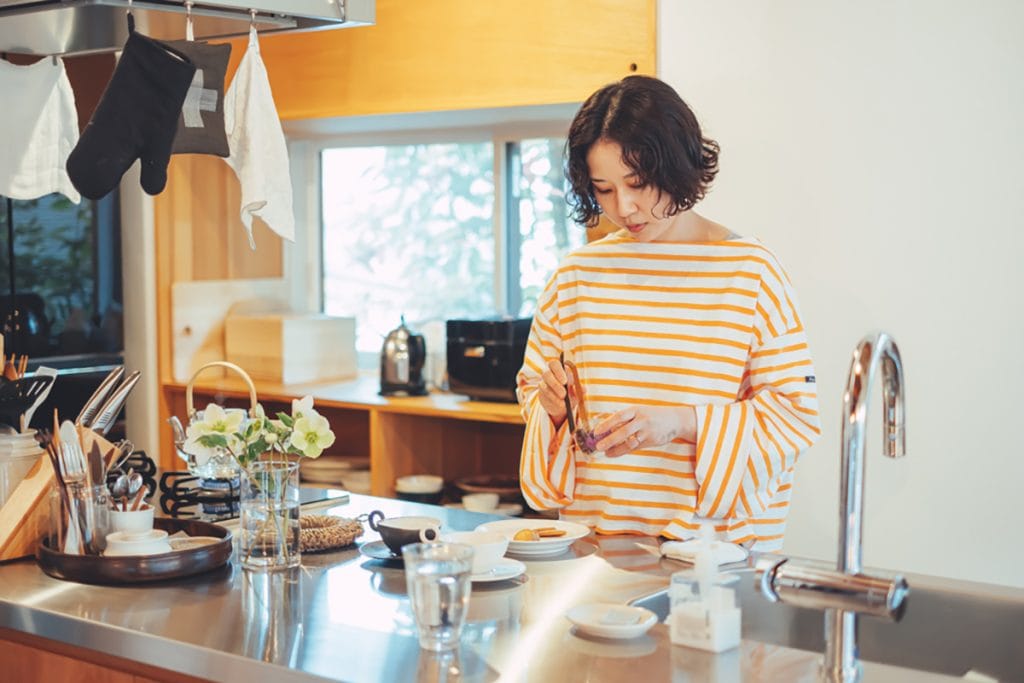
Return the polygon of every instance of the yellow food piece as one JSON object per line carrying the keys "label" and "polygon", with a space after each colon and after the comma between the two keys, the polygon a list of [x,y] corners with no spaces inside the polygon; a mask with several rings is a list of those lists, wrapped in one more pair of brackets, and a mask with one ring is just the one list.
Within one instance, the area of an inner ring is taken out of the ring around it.
{"label": "yellow food piece", "polygon": [[524,529],[517,531],[513,537],[513,540],[518,541],[536,541],[540,539],[539,533],[532,529]]}
{"label": "yellow food piece", "polygon": [[566,530],[552,527],[542,527],[534,530],[539,537],[558,537],[566,535]]}

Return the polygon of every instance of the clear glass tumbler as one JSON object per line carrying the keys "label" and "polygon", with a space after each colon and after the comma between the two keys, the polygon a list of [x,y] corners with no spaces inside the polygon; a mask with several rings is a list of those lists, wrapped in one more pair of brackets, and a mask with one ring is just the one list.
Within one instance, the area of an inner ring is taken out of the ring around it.
{"label": "clear glass tumbler", "polygon": [[420,646],[424,649],[438,652],[457,649],[467,611],[470,592],[473,548],[467,545],[452,543],[421,543],[407,545],[402,548],[408,593],[418,632]]}
{"label": "clear glass tumbler", "polygon": [[300,509],[298,463],[266,460],[252,463],[241,471],[240,499],[239,555],[243,569],[278,570],[299,566],[301,560],[300,537]]}

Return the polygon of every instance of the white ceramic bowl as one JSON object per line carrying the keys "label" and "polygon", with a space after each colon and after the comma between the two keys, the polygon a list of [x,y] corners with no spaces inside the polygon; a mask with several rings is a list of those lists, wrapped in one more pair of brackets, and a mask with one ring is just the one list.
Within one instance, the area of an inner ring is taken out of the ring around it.
{"label": "white ceramic bowl", "polygon": [[108,534],[106,538],[107,543],[104,556],[136,556],[160,554],[173,551],[167,538],[168,534],[166,530],[152,529],[148,533],[137,535],[128,535],[122,532],[115,532]]}
{"label": "white ceramic bowl", "polygon": [[111,526],[115,532],[120,532],[127,536],[142,536],[153,530],[154,522],[154,508],[145,503],[140,509],[132,511],[111,510],[109,514]]}
{"label": "white ceramic bowl", "polygon": [[496,493],[474,493],[463,495],[462,500],[463,507],[468,511],[486,513],[494,512],[497,508],[499,501],[499,495]]}
{"label": "white ceramic bowl", "polygon": [[508,538],[502,533],[478,531],[466,531],[462,532],[448,532],[441,535],[441,541],[470,545],[474,550],[472,573],[476,575],[486,573],[497,563],[502,559],[508,547]]}
{"label": "white ceramic bowl", "polygon": [[443,487],[443,478],[439,476],[433,475],[419,474],[421,475],[410,475],[397,478],[395,482],[395,490],[399,493],[436,493],[441,491]]}

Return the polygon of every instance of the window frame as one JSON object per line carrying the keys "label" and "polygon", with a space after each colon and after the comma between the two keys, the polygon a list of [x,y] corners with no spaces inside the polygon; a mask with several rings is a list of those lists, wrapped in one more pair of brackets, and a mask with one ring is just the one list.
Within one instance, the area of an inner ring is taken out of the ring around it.
{"label": "window frame", "polygon": [[579,103],[527,107],[318,119],[284,122],[289,154],[297,229],[295,243],[284,243],[284,276],[289,288],[289,300],[294,310],[324,311],[323,273],[322,151],[337,147],[470,142],[490,141],[493,147],[495,192],[493,222],[495,271],[493,281],[495,306],[499,316],[519,311],[519,301],[512,301],[512,293],[520,288],[511,279],[518,271],[518,263],[512,264],[510,232],[515,203],[509,200],[515,178],[505,172],[513,149],[522,139],[565,137]]}

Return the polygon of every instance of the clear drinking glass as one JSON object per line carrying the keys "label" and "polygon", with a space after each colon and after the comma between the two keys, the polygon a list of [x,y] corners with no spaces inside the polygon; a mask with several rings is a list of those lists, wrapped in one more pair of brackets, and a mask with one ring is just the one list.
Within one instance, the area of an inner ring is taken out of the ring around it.
{"label": "clear drinking glass", "polygon": [[471,546],[453,543],[421,543],[407,545],[402,548],[408,593],[418,632],[420,646],[424,649],[438,652],[457,649],[467,611],[470,592],[473,551]]}
{"label": "clear drinking glass", "polygon": [[69,554],[86,554],[99,555],[106,547],[106,535],[110,532],[109,509],[109,498],[105,485],[88,486],[84,481],[73,481],[67,486],[66,495],[56,488],[51,491],[49,503],[49,527],[46,534],[49,547],[58,552]]}

